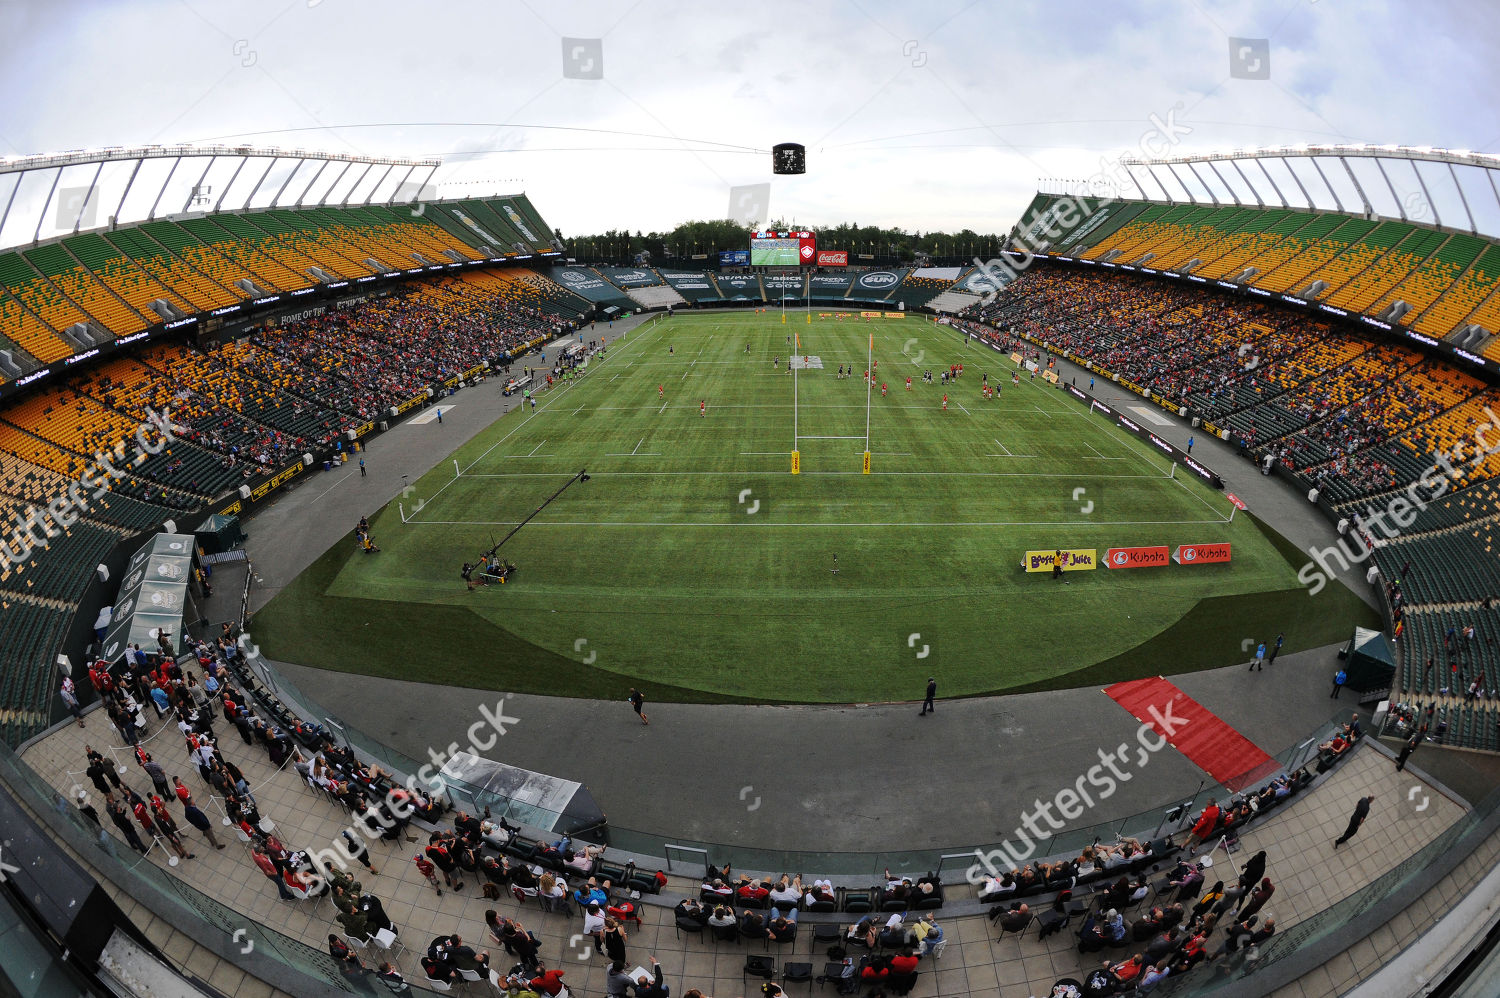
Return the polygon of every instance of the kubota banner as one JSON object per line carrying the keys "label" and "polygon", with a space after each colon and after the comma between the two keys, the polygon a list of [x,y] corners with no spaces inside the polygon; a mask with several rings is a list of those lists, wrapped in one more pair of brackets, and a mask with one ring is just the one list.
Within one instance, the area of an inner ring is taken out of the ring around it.
{"label": "kubota banner", "polygon": [[1227,543],[1212,544],[1180,545],[1173,553],[1172,560],[1183,566],[1201,564],[1226,563],[1230,561],[1231,544]]}
{"label": "kubota banner", "polygon": [[1152,567],[1165,567],[1171,559],[1170,549],[1165,546],[1143,547],[1111,548],[1106,553],[1105,564],[1108,569],[1118,569]]}

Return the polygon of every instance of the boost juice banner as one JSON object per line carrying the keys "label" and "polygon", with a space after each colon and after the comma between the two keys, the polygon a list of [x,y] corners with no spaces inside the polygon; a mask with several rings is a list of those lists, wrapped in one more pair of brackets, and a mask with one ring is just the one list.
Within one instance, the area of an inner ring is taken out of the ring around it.
{"label": "boost juice banner", "polygon": [[1171,552],[1167,546],[1112,548],[1106,552],[1105,565],[1110,569],[1142,568],[1149,567],[1164,567],[1171,561]]}
{"label": "boost juice banner", "polygon": [[1227,543],[1213,544],[1180,545],[1172,555],[1172,561],[1185,566],[1200,564],[1226,563],[1231,560],[1231,545]]}
{"label": "boost juice banner", "polygon": [[[1097,549],[1064,549],[1060,552],[1063,571],[1093,570],[1097,568]],[[1058,554],[1056,550],[1025,551],[1023,566],[1026,572],[1051,572]]]}

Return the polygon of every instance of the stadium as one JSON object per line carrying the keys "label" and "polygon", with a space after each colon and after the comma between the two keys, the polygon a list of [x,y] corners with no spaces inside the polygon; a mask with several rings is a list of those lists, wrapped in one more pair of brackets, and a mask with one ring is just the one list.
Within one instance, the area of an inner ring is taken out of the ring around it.
{"label": "stadium", "polygon": [[[1484,80],[1471,12],[1440,11],[1420,26],[1382,12],[1165,5],[1109,27],[1090,8],[777,10],[799,24],[772,38],[749,11],[513,7],[430,15],[312,1],[276,11],[149,8],[7,15],[12,91],[34,99],[0,135],[0,877],[5,993],[257,996],[446,992],[699,998],[820,991],[885,996],[1481,996],[1499,991],[1500,567],[1492,548],[1500,501],[1500,167]],[[984,81],[1001,31],[1035,42],[1005,57],[1053,60],[1029,108],[996,106]],[[1373,79],[1344,43],[1374,37],[1387,66],[1407,44],[1442,44],[1403,80]],[[60,45],[98,73],[57,79],[37,54]],[[183,60],[137,61],[168,29]],[[830,61],[782,68],[787,44]]]}

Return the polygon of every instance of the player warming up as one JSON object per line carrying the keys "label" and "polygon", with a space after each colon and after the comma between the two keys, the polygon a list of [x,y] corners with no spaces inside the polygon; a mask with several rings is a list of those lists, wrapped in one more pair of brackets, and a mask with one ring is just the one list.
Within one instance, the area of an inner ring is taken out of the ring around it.
{"label": "player warming up", "polygon": [[706,418],[706,400],[702,400],[700,403],[700,417]]}
{"label": "player warming up", "polygon": [[948,407],[948,397],[945,392],[942,399],[942,410],[946,411]]}
{"label": "player warming up", "polygon": [[659,383],[658,390],[659,394],[659,398],[664,398],[664,386]]}

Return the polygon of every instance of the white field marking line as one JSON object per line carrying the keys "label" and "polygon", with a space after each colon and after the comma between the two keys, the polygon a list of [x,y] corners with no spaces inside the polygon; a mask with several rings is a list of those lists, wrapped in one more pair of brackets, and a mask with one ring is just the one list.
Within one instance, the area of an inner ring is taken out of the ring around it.
{"label": "white field marking line", "polygon": [[823,436],[799,435],[798,440],[863,440],[866,438],[862,435],[846,436]]}
{"label": "white field marking line", "polygon": [[[558,394],[550,394],[545,403],[533,410],[515,427],[478,456],[463,470],[466,472],[475,466],[539,414],[544,411],[575,386],[583,381],[569,381]],[[457,477],[441,486],[427,502],[434,501]],[[626,344],[625,348],[647,340],[650,336],[642,336]]]}
{"label": "white field marking line", "polygon": [[[1198,525],[1228,522],[1221,520],[1115,521],[1092,518],[1087,521],[967,521],[823,522],[777,523],[768,520],[736,522],[706,521],[556,521],[532,520],[528,525],[560,527],[704,527],[727,528],[760,527],[776,529],[788,528],[913,527],[958,527],[1049,526]],[[523,521],[447,521],[414,520],[406,522],[428,525],[463,526],[514,526]]]}
{"label": "white field marking line", "polygon": [[1110,457],[1104,455],[1086,441],[1083,441],[1085,445],[1097,455],[1096,457],[1082,456],[1078,459],[1085,460],[1125,461],[1130,459],[1124,457]]}
{"label": "white field marking line", "polygon": [[[659,414],[664,411],[667,407],[669,403],[668,402],[664,402],[661,408],[656,412]],[[630,407],[633,408],[640,408],[638,407]]]}
{"label": "white field marking line", "polygon": [[[1129,479],[1162,480],[1166,476],[1133,474],[1115,475],[1085,474],[1077,472],[1003,472],[987,471],[965,472],[939,471],[902,471],[898,472],[871,472],[877,476],[906,477],[1031,477],[1098,480],[1125,480]],[[723,471],[656,471],[646,472],[600,471],[599,475],[642,477],[724,477],[763,473],[736,469]],[[483,478],[534,477],[529,473],[478,473],[462,477]],[[862,475],[861,471],[802,471],[803,475]],[[865,439],[860,436],[837,439]],[[774,452],[779,456],[784,456],[786,452]]]}
{"label": "white field marking line", "polygon": [[996,438],[992,438],[996,444],[1004,453],[990,453],[985,455],[989,457],[1004,458],[1036,458],[1038,455],[1020,454],[1015,454],[1009,451],[1009,449]]}
{"label": "white field marking line", "polygon": [[1200,497],[1186,484],[1176,476],[1172,476],[1169,480],[1174,482],[1196,500],[1218,516],[1225,522],[1230,522],[1229,517],[1225,516]]}
{"label": "white field marking line", "polygon": [[[750,410],[761,409],[784,410],[792,407],[785,404],[733,404],[721,403],[715,406],[719,409]],[[799,403],[799,408],[824,409],[865,409],[863,405],[823,403]],[[987,407],[981,411],[994,413],[1005,412],[1026,415],[1036,414],[1041,411],[1033,408]],[[612,407],[597,406],[594,411],[648,411],[650,406],[634,406]],[[901,405],[890,405],[888,408],[928,411],[933,411],[933,405]],[[1088,412],[1062,414],[1086,417]]]}
{"label": "white field marking line", "polygon": [[1034,408],[1045,416],[1050,419],[1053,418],[1052,415],[1044,410],[1039,406],[1033,405]]}
{"label": "white field marking line", "polygon": [[741,451],[739,455],[746,456],[772,456],[783,457],[787,456],[787,452],[780,451],[774,452],[745,452]]}
{"label": "white field marking line", "polygon": [[578,409],[574,410],[573,415],[575,415],[580,412],[584,410],[586,404],[581,404]]}
{"label": "white field marking line", "polygon": [[[869,453],[873,456],[914,456],[913,452],[883,452],[873,451]],[[862,456],[864,452],[855,452],[855,456]],[[821,505],[830,505],[825,503]]]}
{"label": "white field marking line", "polygon": [[620,377],[620,374],[616,374],[610,379],[610,383],[611,383],[619,377]]}
{"label": "white field marking line", "polygon": [[972,415],[962,403],[956,399],[954,401],[957,406],[968,415]]}

